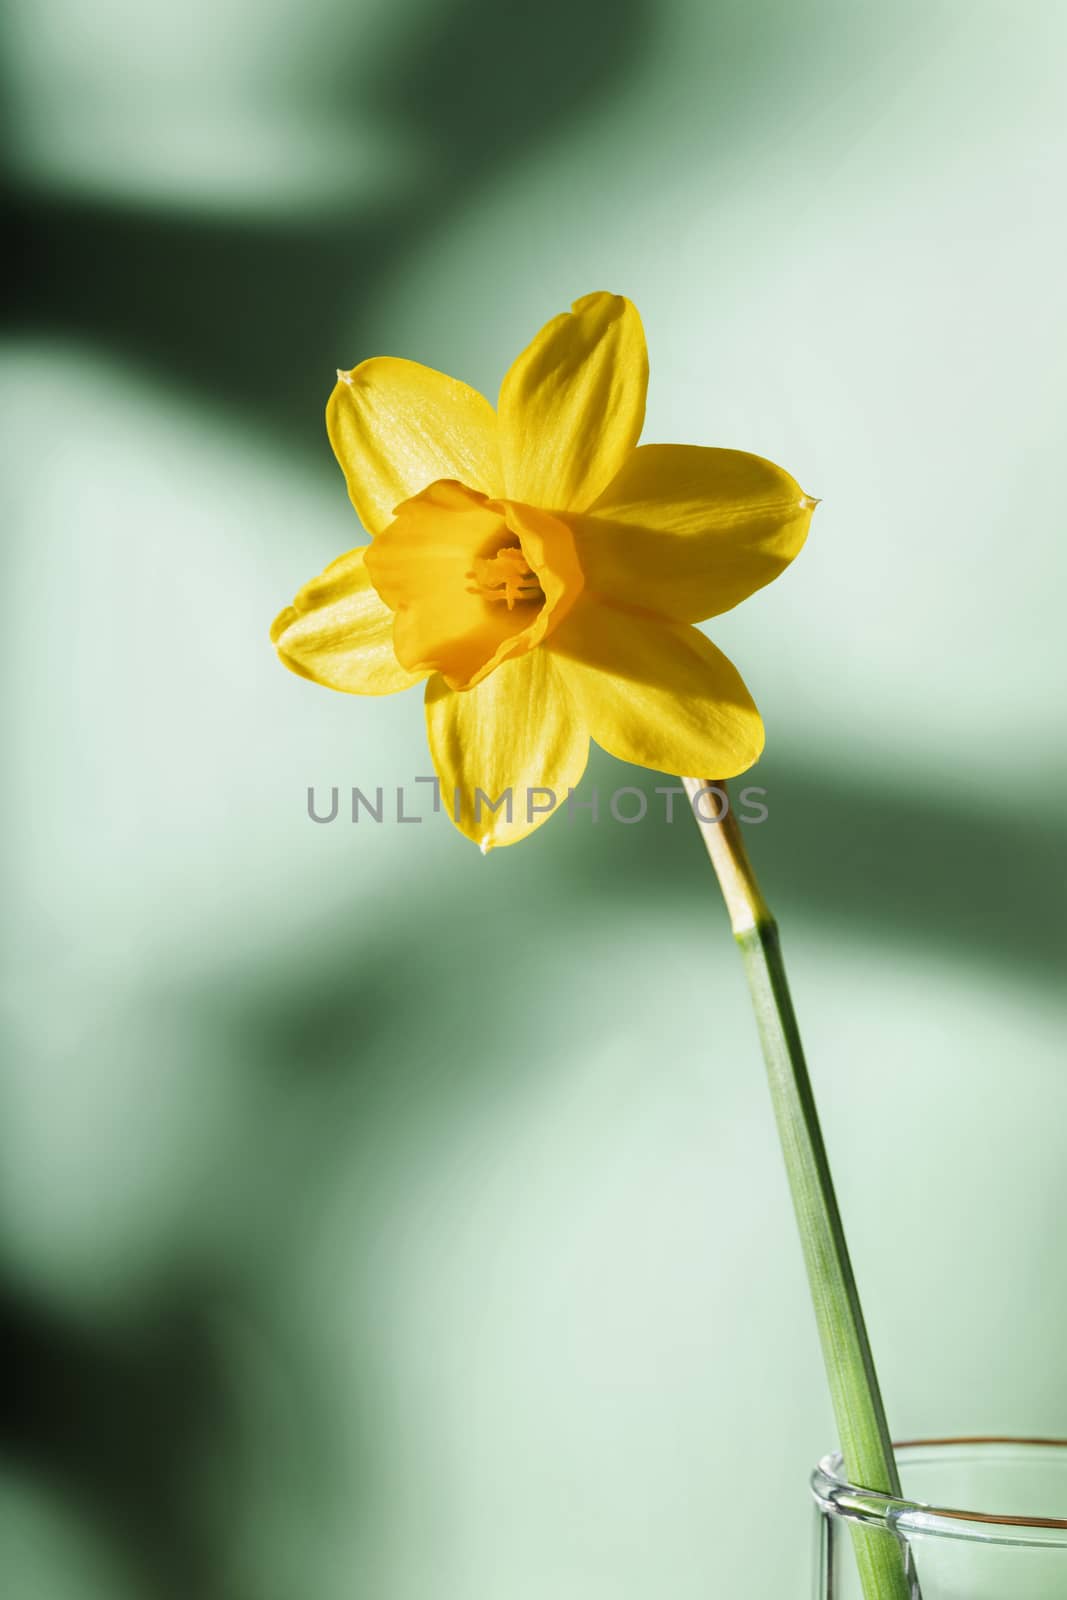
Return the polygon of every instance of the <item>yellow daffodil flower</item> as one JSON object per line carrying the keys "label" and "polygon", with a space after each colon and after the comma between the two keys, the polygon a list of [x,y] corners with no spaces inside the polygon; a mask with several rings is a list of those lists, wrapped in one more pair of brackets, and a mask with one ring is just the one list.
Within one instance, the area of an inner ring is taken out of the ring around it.
{"label": "yellow daffodil flower", "polygon": [[[521,840],[552,813],[526,805],[527,793],[551,791],[558,806],[583,776],[590,737],[617,758],[666,773],[735,776],[756,762],[764,743],[761,718],[736,668],[693,624],[720,614],[775,578],[802,548],[815,503],[784,470],[754,455],[727,449],[639,444],[649,371],[643,330],[636,308],[625,298],[594,292],[548,323],[506,373],[496,409],[464,383],[408,360],[376,357],[339,376],[326,410],[329,437],[370,544],[353,549],[308,583],[276,620],[270,634],[286,667],[318,684],[347,693],[385,695],[425,681],[426,720],[432,757],[449,813],[459,792],[458,826],[485,849]],[[478,802],[478,791],[493,802],[511,790],[511,810]]]}

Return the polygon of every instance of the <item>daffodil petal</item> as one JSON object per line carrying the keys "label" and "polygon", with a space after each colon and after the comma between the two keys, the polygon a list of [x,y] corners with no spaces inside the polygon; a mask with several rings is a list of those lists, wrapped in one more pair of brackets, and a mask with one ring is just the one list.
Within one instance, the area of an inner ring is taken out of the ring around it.
{"label": "daffodil petal", "polygon": [[297,674],[336,691],[380,696],[407,688],[424,679],[426,673],[409,673],[398,663],[393,648],[394,615],[379,597],[367,574],[364,560],[366,547],[358,547],[336,561],[302,589],[291,606],[280,612],[270,632],[282,663]]}
{"label": "daffodil petal", "polygon": [[806,539],[816,500],[804,493],[790,475],[770,461],[745,452],[690,446],[650,445],[639,447],[586,515],[569,517],[588,588],[609,600],[650,609],[674,620],[697,621],[722,613],[777,577],[798,553]]}
{"label": "daffodil petal", "polygon": [[501,454],[507,497],[551,510],[585,510],[608,487],[637,443],[644,417],[648,364],[644,334],[636,308],[625,298],[597,292],[575,302],[572,310],[551,320],[513,364],[502,383],[498,406]]}
{"label": "daffodil petal", "polygon": [[708,775],[727,778],[744,771],[758,759],[764,740],[762,720],[741,678],[729,660],[694,627],[627,612],[585,597],[543,648],[553,656],[593,739],[613,756],[644,767],[679,775]]}
{"label": "daffodil petal", "polygon": [[390,523],[397,506],[438,479],[455,479],[489,496],[502,492],[496,418],[489,401],[466,384],[413,361],[381,356],[367,360],[349,372],[340,372],[326,409],[328,437],[347,481],[350,498],[365,528],[374,536]]}
{"label": "daffodil petal", "polygon": [[462,832],[485,850],[518,842],[536,829],[566,801],[569,789],[577,785],[587,764],[589,736],[552,657],[542,647],[503,663],[474,688],[462,692],[451,689],[440,675],[428,680],[426,692],[427,731],[434,766],[440,780],[442,805]]}

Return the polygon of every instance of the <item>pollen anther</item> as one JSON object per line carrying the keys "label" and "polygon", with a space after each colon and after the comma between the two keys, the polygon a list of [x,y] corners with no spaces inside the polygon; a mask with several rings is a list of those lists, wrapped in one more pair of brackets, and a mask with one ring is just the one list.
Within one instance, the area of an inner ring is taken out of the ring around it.
{"label": "pollen anther", "polygon": [[473,568],[467,575],[472,581],[469,592],[479,594],[488,600],[505,602],[510,612],[518,602],[543,601],[544,595],[539,580],[530,568],[522,551],[518,546],[507,546],[488,558],[479,557],[474,559]]}

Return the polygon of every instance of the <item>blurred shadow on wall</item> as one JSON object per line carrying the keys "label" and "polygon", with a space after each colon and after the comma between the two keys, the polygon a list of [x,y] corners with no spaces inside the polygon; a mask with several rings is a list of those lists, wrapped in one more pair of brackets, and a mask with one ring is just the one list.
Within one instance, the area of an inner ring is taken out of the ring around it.
{"label": "blurred shadow on wall", "polygon": [[[1056,895],[1047,888],[1067,880],[1067,829],[1058,810],[1050,806],[1019,811],[1002,780],[957,805],[938,788],[870,781],[771,754],[729,787],[735,805],[744,788],[755,787],[768,818],[745,827],[745,839],[769,897],[779,912],[794,910],[810,921],[869,934],[872,939],[925,948],[973,967],[1058,989],[1067,955],[1067,934]],[[598,827],[595,854],[582,841],[584,828],[574,827],[573,869],[579,877],[594,874],[602,895],[698,904],[715,885],[682,802],[676,800],[672,827],[661,825],[666,803],[654,790],[673,781],[594,758],[594,781],[599,787],[605,824]],[[608,816],[609,796],[625,784],[635,784],[647,794],[649,823],[621,826]]]}
{"label": "blurred shadow on wall", "polygon": [[102,1332],[69,1323],[44,1306],[10,1292],[0,1299],[5,1355],[11,1382],[3,1432],[4,1455],[37,1473],[55,1494],[70,1499],[103,1537],[114,1544],[138,1591],[183,1600],[190,1596],[237,1593],[219,1555],[220,1531],[211,1526],[225,1501],[196,1492],[196,1478],[209,1477],[232,1452],[233,1406],[198,1310],[220,1287],[188,1282],[174,1285],[173,1299],[149,1308],[147,1320],[118,1331]]}
{"label": "blurred shadow on wall", "polygon": [[322,450],[321,414],[328,386],[324,360],[355,361],[375,352],[372,329],[352,325],[352,309],[469,200],[478,185],[545,136],[582,119],[638,57],[652,12],[647,0],[540,1],[536,6],[501,6],[497,0],[453,0],[398,40],[375,106],[350,107],[344,87],[359,41],[339,39],[326,96],[349,121],[354,146],[368,117],[380,110],[384,126],[408,131],[428,159],[397,202],[382,201],[360,213],[254,220],[60,199],[40,192],[15,195],[13,220],[22,238],[23,294],[4,314],[8,327],[93,340],[140,362],[160,375],[249,414],[253,421],[283,429],[288,447]]}
{"label": "blurred shadow on wall", "polygon": [[[11,197],[12,221],[20,239],[21,285],[3,313],[7,331],[96,342],[214,404],[225,404],[257,426],[283,430],[287,448],[323,452],[324,352],[354,360],[369,352],[370,329],[352,328],[351,307],[387,279],[391,269],[468,200],[476,186],[547,134],[582,119],[638,56],[652,12],[646,0],[542,0],[538,6],[501,7],[496,0],[458,0],[436,8],[433,23],[396,42],[395,69],[381,87],[383,107],[434,154],[433,168],[395,204],[347,215],[249,220],[22,192]],[[14,1289],[0,1290],[0,1323],[15,1381],[0,1429],[0,1448],[72,1500],[135,1567],[140,1592],[203,1600],[239,1595],[227,1566],[224,1532],[198,1502],[205,1452],[224,1462],[234,1447],[233,1399],[226,1367],[202,1326],[220,1292],[212,1263],[182,1267],[124,1326],[87,1331]],[[372,1018],[397,998],[370,967],[352,969],[342,941],[326,994],[310,998],[304,980],[274,1000],[265,1026],[265,999],[278,974],[263,974],[255,993],[232,996],[220,1015],[210,995],[187,993],[169,999],[217,1022],[216,1063],[255,1050],[264,1066],[312,1072],[343,1058],[345,1075],[356,1081],[377,1049]],[[248,1318],[270,1324],[254,1285],[226,1285]],[[341,99],[355,38],[337,41],[332,94]],[[289,1213],[282,1184],[264,1181],[263,1196],[283,1225]],[[326,1426],[316,1413],[308,1433]]]}

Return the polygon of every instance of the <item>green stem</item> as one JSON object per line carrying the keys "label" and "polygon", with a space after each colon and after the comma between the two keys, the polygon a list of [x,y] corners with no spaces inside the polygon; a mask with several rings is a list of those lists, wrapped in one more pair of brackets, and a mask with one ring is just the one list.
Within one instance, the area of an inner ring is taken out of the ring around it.
{"label": "green stem", "polygon": [[[880,1390],[789,989],[776,923],[764,902],[731,807],[720,822],[703,820],[722,808],[706,790],[727,791],[721,781],[685,779],[704,840],[724,894],[736,942],[740,948],[756,1016],[778,1129],[800,1235],[846,1473],[855,1485],[899,1497],[900,1484]],[[865,1600],[917,1600],[918,1588],[906,1572],[901,1544],[884,1532],[853,1526],[854,1543]]]}

